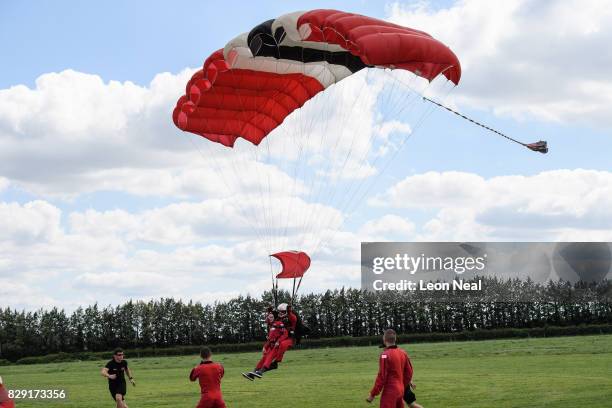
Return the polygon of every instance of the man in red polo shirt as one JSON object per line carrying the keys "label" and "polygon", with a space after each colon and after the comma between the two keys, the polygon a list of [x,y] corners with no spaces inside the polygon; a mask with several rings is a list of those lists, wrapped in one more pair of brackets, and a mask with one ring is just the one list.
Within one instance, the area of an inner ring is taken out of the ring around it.
{"label": "man in red polo shirt", "polygon": [[0,377],[0,408],[15,408],[15,405],[13,401],[9,396],[8,392],[4,387],[2,377]]}
{"label": "man in red polo shirt", "polygon": [[224,369],[222,365],[212,361],[212,351],[207,347],[202,347],[200,354],[202,361],[199,365],[192,369],[190,375],[190,379],[193,383],[198,379],[201,390],[201,398],[196,408],[226,408],[221,391],[221,380],[224,375]]}
{"label": "man in red polo shirt", "polygon": [[[413,374],[413,368],[407,353],[396,345],[396,331],[389,329],[384,332],[383,340],[385,348],[379,359],[379,371],[373,387],[367,399],[367,402],[372,402],[376,396],[382,392],[380,403],[381,408],[404,408],[404,396],[406,392],[410,387]],[[419,408],[420,406],[413,400],[408,402],[411,408]]]}

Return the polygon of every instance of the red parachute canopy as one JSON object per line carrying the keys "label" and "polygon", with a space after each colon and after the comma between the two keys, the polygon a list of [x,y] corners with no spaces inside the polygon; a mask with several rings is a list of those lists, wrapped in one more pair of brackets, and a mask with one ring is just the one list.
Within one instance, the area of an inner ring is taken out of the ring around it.
{"label": "red parachute canopy", "polygon": [[173,121],[180,129],[200,135],[212,141],[232,148],[239,136],[257,145],[289,115],[317,94],[343,79],[365,68],[386,68],[407,70],[430,81],[442,74],[456,85],[462,76],[458,58],[447,46],[423,32],[365,16],[333,10],[314,10],[306,12],[295,12],[265,22],[229,42],[224,48],[214,52],[205,62],[202,69],[195,73],[186,86],[186,94],[179,99],[173,113]]}
{"label": "red parachute canopy", "polygon": [[278,279],[286,279],[301,278],[310,267],[311,261],[310,257],[306,253],[299,251],[285,251],[270,255],[280,260],[283,270],[275,277]]}

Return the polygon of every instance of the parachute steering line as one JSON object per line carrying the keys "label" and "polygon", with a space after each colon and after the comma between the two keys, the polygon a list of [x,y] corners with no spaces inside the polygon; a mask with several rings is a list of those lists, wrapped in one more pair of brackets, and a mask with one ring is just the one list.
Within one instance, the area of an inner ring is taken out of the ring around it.
{"label": "parachute steering line", "polygon": [[516,143],[525,147],[533,151],[538,152],[545,154],[548,152],[548,146],[546,141],[540,141],[532,143],[524,143],[513,138],[503,133],[481,123],[468,117],[461,113],[454,110],[449,107],[442,104],[432,99],[422,96],[423,100],[434,104],[480,127],[485,129],[506,139],[512,142]]}

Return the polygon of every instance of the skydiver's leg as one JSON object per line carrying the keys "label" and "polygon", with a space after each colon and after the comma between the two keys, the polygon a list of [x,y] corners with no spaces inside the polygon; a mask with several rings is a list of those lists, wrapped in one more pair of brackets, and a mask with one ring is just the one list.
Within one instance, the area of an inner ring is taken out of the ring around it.
{"label": "skydiver's leg", "polygon": [[267,354],[264,363],[264,367],[266,371],[269,370],[273,361],[277,360],[279,351],[279,347],[275,347],[277,348],[272,348]]}
{"label": "skydiver's leg", "polygon": [[266,355],[269,353],[265,353],[261,358],[257,364],[255,368],[255,370],[259,370],[264,367],[264,364],[266,360]]}
{"label": "skydiver's leg", "polygon": [[124,398],[122,394],[117,394],[115,395],[116,407],[119,408],[128,408],[128,407],[125,403]]}
{"label": "skydiver's leg", "polygon": [[417,403],[416,402],[416,397],[414,393],[411,388],[406,388],[404,394],[405,400],[408,405],[409,408],[423,408],[422,406]]}
{"label": "skydiver's leg", "polygon": [[196,408],[211,408],[215,405],[212,405],[210,400],[206,397],[201,397],[201,398]]}
{"label": "skydiver's leg", "polygon": [[384,389],[381,396],[380,401],[380,408],[404,408],[403,394],[401,391],[399,392],[391,388],[392,389]]}
{"label": "skydiver's leg", "polygon": [[284,355],[287,350],[293,346],[293,339],[287,339],[283,341],[282,341],[279,347],[278,353],[276,354],[275,359],[278,363],[282,362]]}

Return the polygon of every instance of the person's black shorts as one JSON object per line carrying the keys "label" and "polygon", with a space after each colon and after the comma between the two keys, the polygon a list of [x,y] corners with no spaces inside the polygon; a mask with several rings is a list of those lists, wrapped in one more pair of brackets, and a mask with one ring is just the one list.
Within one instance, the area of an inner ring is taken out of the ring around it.
{"label": "person's black shorts", "polygon": [[121,394],[124,398],[127,393],[127,389],[126,382],[112,383],[109,382],[109,390],[113,399],[115,400],[117,394]]}
{"label": "person's black shorts", "polygon": [[410,405],[416,401],[416,397],[414,393],[409,386],[405,390],[403,399],[404,399],[405,402]]}

